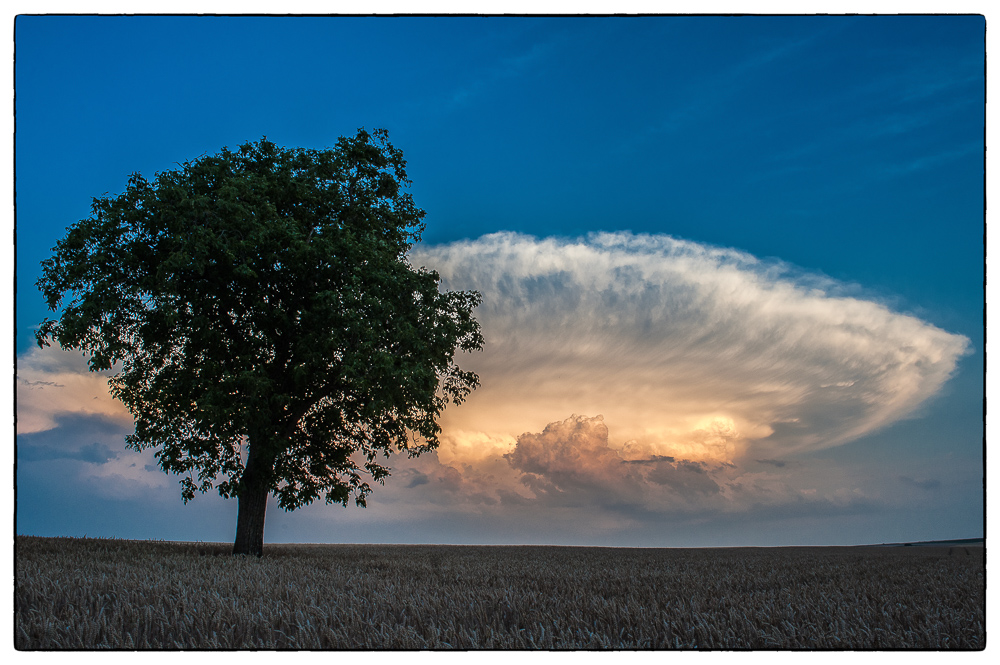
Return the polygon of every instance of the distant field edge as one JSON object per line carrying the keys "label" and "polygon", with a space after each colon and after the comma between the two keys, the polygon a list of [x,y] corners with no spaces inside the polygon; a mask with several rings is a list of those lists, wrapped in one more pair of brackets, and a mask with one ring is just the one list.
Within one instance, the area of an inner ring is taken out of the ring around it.
{"label": "distant field edge", "polygon": [[[627,549],[670,549],[687,550],[710,549],[747,549],[827,548],[902,547],[918,546],[925,547],[985,547],[984,537],[973,538],[885,543],[873,543],[853,545],[779,545],[757,546],[752,545],[700,546],[637,546],[522,544],[493,544],[403,543],[321,543],[299,542],[264,542],[270,546],[349,546],[368,545],[386,547],[511,547],[536,548]],[[27,534],[16,534],[16,538],[87,540],[105,540],[127,542],[137,542],[194,546],[233,546],[230,541],[196,541],[122,538],[116,537],[84,536],[38,536]]]}
{"label": "distant field edge", "polygon": [[876,545],[868,545],[868,546],[891,547],[916,546],[933,546],[937,547],[946,546],[985,546],[985,538],[976,538],[947,540],[925,541],[921,541],[894,543],[887,543]]}

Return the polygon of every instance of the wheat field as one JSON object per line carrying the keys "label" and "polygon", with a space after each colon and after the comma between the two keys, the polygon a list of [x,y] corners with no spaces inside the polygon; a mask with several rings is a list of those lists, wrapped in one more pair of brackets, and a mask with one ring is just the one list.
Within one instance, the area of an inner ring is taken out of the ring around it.
{"label": "wheat field", "polygon": [[229,557],[231,545],[17,536],[15,542],[15,645],[17,649],[549,649],[982,649],[985,645],[985,576],[983,547],[929,547],[649,549],[523,546],[265,545],[263,558]]}

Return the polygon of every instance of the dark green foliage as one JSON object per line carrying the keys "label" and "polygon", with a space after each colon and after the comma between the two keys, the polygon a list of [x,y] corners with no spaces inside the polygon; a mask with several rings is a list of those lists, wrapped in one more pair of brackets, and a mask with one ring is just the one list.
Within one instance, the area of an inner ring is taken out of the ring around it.
{"label": "dark green foliage", "polygon": [[59,321],[45,320],[36,336],[41,347],[52,341],[87,352],[91,370],[121,368],[111,381],[112,393],[132,412],[137,426],[127,445],[137,450],[154,447],[161,468],[182,475],[184,501],[215,486],[223,497],[239,496],[246,468],[253,464],[255,483],[275,494],[281,507],[291,510],[320,498],[346,505],[351,496],[362,506],[371,489],[361,469],[381,483],[390,471],[378,462],[395,450],[415,455],[437,445],[438,417],[448,401],[458,403],[479,384],[477,375],[462,371],[452,360],[457,350],[481,350],[483,340],[472,312],[481,299],[477,292],[439,292],[437,273],[410,266],[404,256],[423,230],[422,216],[408,192],[403,155],[388,142],[386,131],[360,132],[327,150],[285,149],[265,140],[188,162],[149,181],[134,173],[124,194],[94,199],[92,216],[75,224],[46,261],[38,284],[52,310],[65,306]]}

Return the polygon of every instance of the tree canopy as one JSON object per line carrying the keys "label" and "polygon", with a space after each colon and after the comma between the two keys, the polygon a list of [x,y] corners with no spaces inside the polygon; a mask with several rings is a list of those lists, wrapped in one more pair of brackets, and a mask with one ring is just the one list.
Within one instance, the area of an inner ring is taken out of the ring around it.
{"label": "tree canopy", "polygon": [[455,352],[480,350],[484,341],[472,312],[481,300],[477,292],[440,292],[437,273],[409,265],[406,255],[425,227],[409,192],[402,152],[391,145],[385,130],[361,131],[326,150],[284,149],[265,139],[188,162],[148,180],[133,173],[124,194],[94,198],[91,216],[73,225],[44,262],[38,285],[53,312],[63,307],[59,320],[45,319],[35,336],[41,347],[51,342],[87,353],[90,370],[118,370],[110,380],[111,391],[134,415],[136,429],[126,442],[135,451],[153,447],[161,469],[182,475],[183,500],[215,487],[222,496],[241,499],[235,551],[261,553],[266,496],[272,493],[287,511],[320,499],[346,505],[351,497],[361,506],[372,489],[364,476],[381,483],[390,473],[383,461],[392,452],[420,453],[437,446],[438,418],[448,402],[459,403],[478,385],[478,377],[455,364]]}

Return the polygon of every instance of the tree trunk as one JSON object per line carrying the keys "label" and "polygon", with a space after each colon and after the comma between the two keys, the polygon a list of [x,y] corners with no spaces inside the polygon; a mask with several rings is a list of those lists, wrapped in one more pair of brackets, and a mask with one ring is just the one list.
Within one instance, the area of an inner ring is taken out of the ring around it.
{"label": "tree trunk", "polygon": [[240,554],[262,556],[265,513],[269,491],[267,483],[263,481],[260,465],[264,462],[255,452],[252,445],[240,484],[238,499],[238,507],[237,528],[233,551],[234,555]]}

